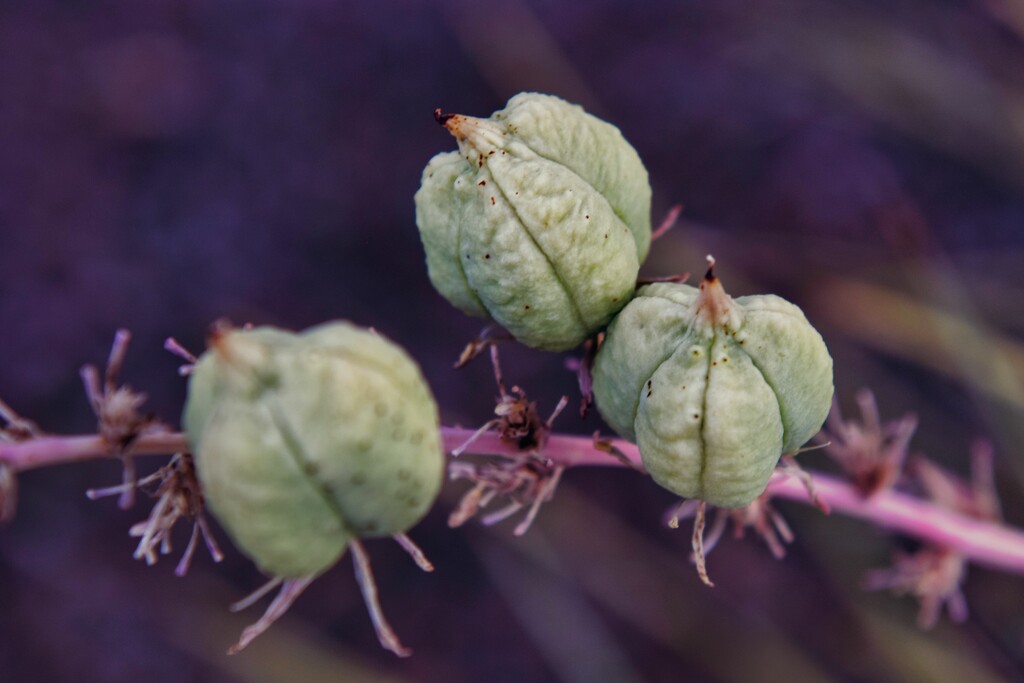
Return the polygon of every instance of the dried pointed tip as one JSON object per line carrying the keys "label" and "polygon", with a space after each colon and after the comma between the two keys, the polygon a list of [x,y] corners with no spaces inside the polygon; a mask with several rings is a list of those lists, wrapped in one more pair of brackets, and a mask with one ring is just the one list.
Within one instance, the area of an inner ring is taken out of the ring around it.
{"label": "dried pointed tip", "polygon": [[207,337],[207,341],[209,346],[214,348],[218,348],[227,334],[234,329],[234,325],[227,318],[220,318],[210,325]]}
{"label": "dried pointed tip", "polygon": [[436,108],[434,111],[434,118],[440,125],[445,126],[449,120],[455,116],[455,114],[448,113],[448,114],[443,113],[441,108]]}
{"label": "dried pointed tip", "polygon": [[709,254],[705,257],[708,264],[708,269],[703,279],[709,282],[716,280],[716,276],[714,273],[714,268],[716,261],[712,255]]}
{"label": "dried pointed tip", "polygon": [[714,272],[716,260],[709,254],[707,260],[709,267],[699,286],[699,294],[695,302],[696,314],[701,325],[721,326],[737,330],[741,322],[741,315],[732,299],[724,289],[721,282]]}
{"label": "dried pointed tip", "polygon": [[433,572],[435,568],[433,564],[426,556],[422,549],[409,537],[405,534],[398,534],[393,536],[394,540],[409,554],[420,569],[426,572]]}

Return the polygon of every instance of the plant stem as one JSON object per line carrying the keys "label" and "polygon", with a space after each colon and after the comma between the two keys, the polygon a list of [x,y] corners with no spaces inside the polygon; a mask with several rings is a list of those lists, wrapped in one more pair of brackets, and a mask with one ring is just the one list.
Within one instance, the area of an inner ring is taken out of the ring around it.
{"label": "plant stem", "polygon": [[[0,463],[6,463],[15,472],[68,463],[113,457],[119,454],[110,444],[99,435],[61,436],[48,435],[15,442],[0,442]],[[184,433],[160,433],[140,436],[130,445],[125,454],[130,455],[162,455],[190,451],[190,446]]]}
{"label": "plant stem", "polygon": [[[891,490],[883,490],[868,498],[863,497],[851,484],[835,476],[811,472],[816,493],[833,511],[865,520],[877,525],[957,552],[972,562],[1016,574],[1024,574],[1024,531],[1000,523],[973,518],[910,495]],[[113,457],[116,451],[98,435],[43,436],[19,442],[0,442],[0,461],[16,472],[60,464]],[[593,438],[552,434],[537,454],[565,467],[584,466],[621,467],[625,464],[603,450],[595,448]],[[127,451],[132,455],[154,455],[188,451],[190,447],[184,433],[163,433],[139,436]],[[769,482],[768,491],[772,496],[807,504],[811,501],[803,484],[794,477],[777,471]],[[480,456],[515,457],[523,454],[514,444],[503,441],[495,432],[479,435],[468,451]],[[442,426],[441,434],[445,451],[450,452],[463,444],[474,434],[474,430]],[[612,440],[612,445],[634,464],[641,463],[636,446],[621,440]]]}

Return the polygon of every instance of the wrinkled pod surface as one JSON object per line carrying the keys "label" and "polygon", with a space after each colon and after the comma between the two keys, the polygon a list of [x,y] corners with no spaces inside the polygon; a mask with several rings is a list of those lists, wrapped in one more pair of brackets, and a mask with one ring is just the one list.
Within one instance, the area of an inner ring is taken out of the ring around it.
{"label": "wrinkled pod surface", "polygon": [[636,442],[646,469],[659,484],[682,497],[700,499],[725,508],[744,507],[762,493],[781,455],[793,452],[818,431],[829,411],[833,392],[832,360],[820,334],[812,327],[798,307],[773,294],[730,298],[711,268],[698,288],[672,282],[647,285],[613,320],[596,357],[593,374],[594,400],[607,423],[625,438]]}
{"label": "wrinkled pod surface", "polygon": [[423,170],[421,186],[415,197],[416,216],[432,284],[449,302],[469,314],[495,320],[525,345],[546,350],[565,350],[576,346],[606,323],[632,296],[640,264],[646,257],[651,241],[650,214],[651,193],[647,173],[637,154],[617,128],[556,97],[535,93],[520,93],[489,118],[439,114],[438,118],[457,140],[459,150],[436,155]]}

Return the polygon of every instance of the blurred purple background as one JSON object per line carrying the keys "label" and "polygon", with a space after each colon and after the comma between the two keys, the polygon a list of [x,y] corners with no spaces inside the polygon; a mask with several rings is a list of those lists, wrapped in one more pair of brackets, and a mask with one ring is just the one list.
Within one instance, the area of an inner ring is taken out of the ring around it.
{"label": "blurred purple background", "polygon": [[[711,251],[732,294],[774,291],[800,304],[828,341],[835,358],[838,396],[846,407],[861,386],[875,389],[884,418],[915,411],[922,421],[913,448],[964,474],[972,438],[992,439],[1007,521],[1024,524],[1024,4],[1021,0],[858,2],[850,0],[781,0],[770,2],[336,2],[313,0],[94,2],[35,0],[0,5],[0,397],[50,431],[76,433],[93,429],[77,368],[104,359],[117,326],[134,332],[123,379],[150,395],[149,408],[176,425],[185,387],[161,342],[171,334],[198,352],[210,321],[220,317],[299,328],[337,316],[375,327],[412,351],[439,397],[445,423],[475,426],[490,418],[495,390],[486,361],[455,373],[450,364],[482,324],[453,310],[429,287],[411,199],[428,157],[455,145],[432,118],[433,109],[487,115],[521,89],[556,93],[617,124],[646,161],[655,193],[654,222],[678,201],[685,205],[682,224],[655,245],[645,275],[698,271]],[[232,548],[221,566],[199,554],[187,579],[174,578],[170,558],[151,569],[133,560],[127,530],[148,508],[120,512],[112,500],[89,503],[82,491],[118,481],[118,465],[108,462],[34,472],[22,476],[20,514],[0,532],[0,681],[806,681],[999,680],[1024,678],[1024,582],[976,567],[964,587],[972,612],[967,624],[918,632],[913,600],[859,591],[864,571],[887,564],[893,547],[913,547],[864,524],[781,503],[798,537],[785,562],[775,562],[758,540],[725,541],[709,559],[716,589],[702,587],[687,560],[689,534],[659,524],[673,497],[639,476],[613,469],[571,471],[526,538],[512,538],[510,526],[448,530],[444,520],[465,483],[456,483],[414,535],[439,569],[425,576],[390,543],[370,543],[385,610],[415,657],[402,661],[379,649],[346,560],[325,575],[269,633],[236,658],[222,654],[261,608],[230,616],[225,607],[260,584],[260,574]],[[563,393],[578,397],[563,356],[510,348],[502,353],[507,381],[525,387],[546,413]],[[566,414],[558,429],[589,434],[600,422]],[[823,454],[804,456],[808,467],[830,469]]]}

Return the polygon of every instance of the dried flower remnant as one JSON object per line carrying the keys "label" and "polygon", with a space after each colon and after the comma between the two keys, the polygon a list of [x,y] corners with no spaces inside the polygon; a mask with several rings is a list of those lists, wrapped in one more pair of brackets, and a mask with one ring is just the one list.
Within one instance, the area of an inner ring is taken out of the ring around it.
{"label": "dried flower remnant", "polygon": [[[872,570],[866,575],[863,586],[869,590],[889,589],[899,594],[913,594],[920,602],[918,625],[923,629],[931,629],[938,621],[944,605],[952,621],[959,623],[965,621],[968,615],[968,608],[961,587],[967,573],[968,557],[948,547],[927,544],[915,553],[897,553],[891,568]],[[992,450],[989,442],[977,441],[972,448],[971,455],[972,475],[970,483],[965,481],[922,457],[914,458],[909,469],[933,501],[941,506],[987,522],[1001,521],[1000,507],[994,484]]]}
{"label": "dried flower remnant", "polygon": [[118,376],[126,354],[130,336],[129,330],[121,329],[116,332],[101,385],[99,370],[91,364],[81,368],[81,375],[90,404],[98,421],[98,432],[111,449],[112,453],[120,457],[123,467],[122,489],[118,505],[125,510],[134,504],[136,479],[134,463],[129,452],[130,445],[141,435],[166,431],[151,415],[145,416],[138,411],[146,399],[145,395],[134,391],[128,386],[118,384]]}
{"label": "dried flower remnant", "polygon": [[525,508],[527,513],[523,520],[515,527],[514,534],[518,536],[525,534],[535,519],[541,505],[552,499],[565,466],[528,452],[520,457],[480,462],[454,461],[449,464],[449,476],[451,480],[467,479],[477,484],[463,496],[459,504],[449,517],[449,526],[454,528],[462,525],[499,496],[507,497],[510,502],[504,507],[482,518],[482,523],[489,526],[504,520]]}
{"label": "dried flower remnant", "polygon": [[917,623],[921,629],[930,629],[936,625],[944,604],[953,622],[964,622],[968,615],[968,608],[960,586],[966,575],[966,562],[964,557],[948,549],[933,547],[926,547],[914,553],[897,553],[894,558],[893,567],[873,570],[866,575],[863,584],[864,588],[871,590],[889,589],[898,594],[912,594],[921,602]]}
{"label": "dried flower remnant", "polygon": [[897,420],[882,423],[873,393],[865,388],[856,394],[856,399],[861,415],[861,422],[843,420],[837,401],[833,399],[833,405],[824,429],[818,436],[819,441],[830,442],[825,448],[826,452],[851,478],[854,485],[865,497],[892,487],[901,476],[908,452],[908,446],[917,426],[916,415],[909,414]]}
{"label": "dried flower remnant", "polygon": [[526,508],[527,514],[514,531],[515,535],[522,535],[528,530],[543,503],[552,498],[565,466],[536,455],[537,450],[543,448],[552,429],[553,422],[568,403],[568,398],[563,396],[547,420],[542,420],[537,410],[536,402],[529,401],[524,390],[514,385],[510,393],[505,388],[497,348],[491,345],[490,353],[496,383],[499,393],[494,413],[496,417],[486,423],[451,453],[454,458],[466,452],[479,437],[488,431],[495,430],[502,440],[513,444],[522,452],[521,456],[492,461],[478,462],[451,461],[449,465],[450,480],[468,479],[477,483],[467,492],[449,518],[449,526],[454,528],[462,525],[498,496],[506,496],[511,500],[505,507],[484,517],[481,521],[486,525],[495,524]]}
{"label": "dried flower remnant", "polygon": [[224,557],[212,535],[204,513],[203,497],[191,456],[185,453],[178,453],[164,466],[151,475],[125,485],[87,491],[87,496],[92,499],[119,494],[128,486],[134,489],[146,489],[155,485],[150,495],[157,500],[148,518],[132,526],[129,535],[140,539],[134,555],[134,559],[144,559],[148,565],[156,564],[159,555],[167,555],[172,551],[171,532],[178,521],[183,519],[192,521],[192,534],[174,573],[183,577],[187,572],[201,536],[213,560],[219,563]]}
{"label": "dried flower remnant", "polygon": [[[666,513],[666,525],[673,529],[678,528],[681,519],[695,517],[692,541],[693,551],[690,558],[695,564],[699,576],[706,585],[713,587],[706,570],[706,556],[715,548],[722,537],[731,520],[733,524],[733,537],[739,540],[745,537],[747,527],[752,528],[767,546],[775,559],[780,560],[785,557],[785,544],[791,544],[795,537],[791,529],[782,516],[771,503],[773,496],[770,488],[746,506],[738,508],[717,508],[709,533],[704,534],[706,510],[706,502],[696,499],[683,499]],[[817,494],[810,474],[798,466],[793,456],[784,456],[773,477],[791,477],[802,484],[813,504],[826,514],[830,512],[828,505]]]}
{"label": "dried flower remnant", "polygon": [[569,402],[564,395],[546,421],[541,419],[535,402],[528,400],[525,391],[517,386],[513,386],[510,393],[505,387],[497,347],[490,346],[490,355],[496,383],[499,393],[494,412],[495,418],[487,422],[460,446],[451,451],[452,457],[457,457],[466,451],[476,439],[488,431],[495,430],[503,440],[515,444],[521,451],[531,451],[543,447],[551,430],[553,422]]}

